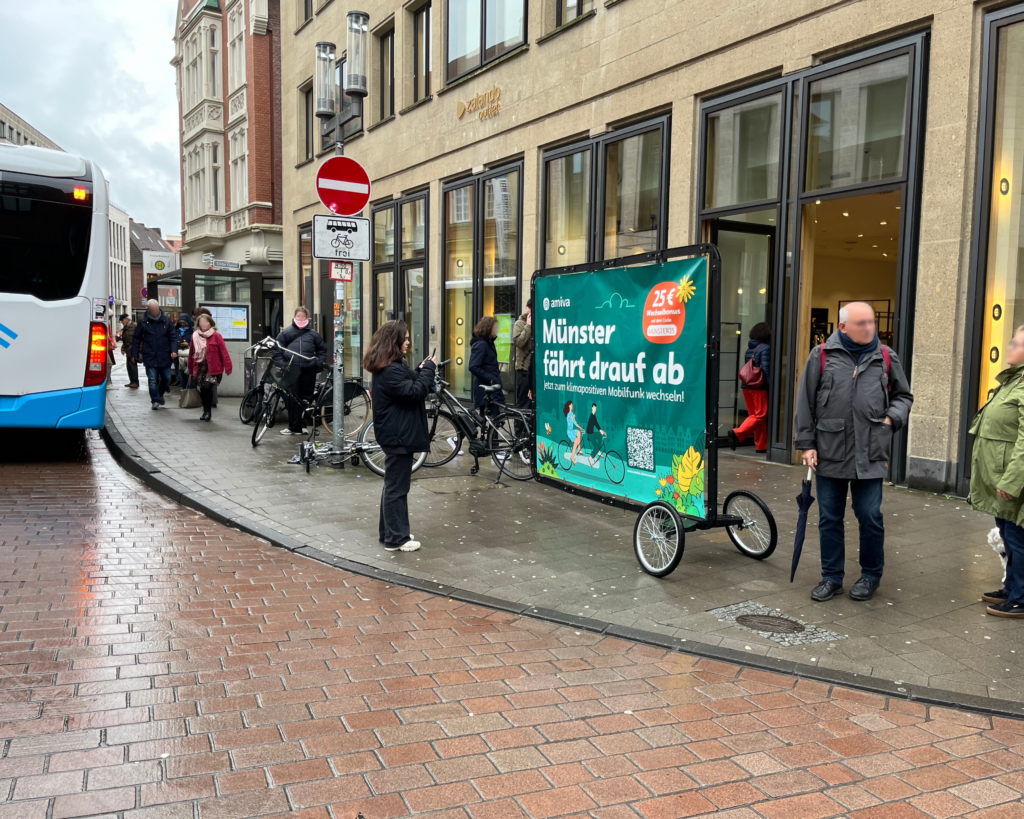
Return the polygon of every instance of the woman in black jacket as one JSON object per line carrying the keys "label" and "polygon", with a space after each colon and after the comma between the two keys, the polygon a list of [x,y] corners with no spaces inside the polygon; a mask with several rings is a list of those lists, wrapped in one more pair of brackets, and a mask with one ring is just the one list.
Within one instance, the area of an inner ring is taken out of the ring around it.
{"label": "woman in black jacket", "polygon": [[410,531],[407,496],[410,489],[414,453],[429,451],[430,441],[424,402],[434,383],[436,360],[428,357],[415,372],[406,364],[405,357],[410,345],[408,326],[403,320],[393,320],[382,325],[373,336],[363,362],[363,367],[373,374],[372,397],[374,435],[385,456],[385,472],[379,520],[379,538],[386,551],[416,552],[421,544],[412,538]]}
{"label": "woman in black jacket", "polygon": [[[487,403],[483,386],[502,384],[495,342],[498,332],[498,322],[493,316],[484,316],[475,327],[471,344],[471,352],[468,368],[474,379],[474,406],[480,408]],[[505,403],[503,391],[497,391],[493,394],[495,402]]]}
{"label": "woman in black jacket", "polygon": [[[309,402],[314,394],[317,374],[322,371],[327,355],[326,345],[318,332],[310,326],[307,308],[299,306],[295,311],[292,324],[284,329],[276,339],[278,346],[274,348],[272,354],[274,361],[280,365],[292,364],[292,371],[298,370],[294,390],[297,397]],[[288,400],[289,425],[280,433],[285,435],[296,434],[306,435],[303,425],[304,420],[302,407],[296,401]],[[289,355],[290,352],[298,355]]]}

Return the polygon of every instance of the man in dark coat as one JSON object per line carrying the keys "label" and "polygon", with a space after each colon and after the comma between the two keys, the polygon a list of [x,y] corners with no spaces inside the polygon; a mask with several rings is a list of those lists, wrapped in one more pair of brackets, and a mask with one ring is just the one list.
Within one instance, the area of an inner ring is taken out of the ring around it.
{"label": "man in dark coat", "polygon": [[152,299],[147,304],[147,311],[137,325],[132,344],[130,358],[136,362],[141,358],[146,368],[152,407],[155,411],[165,404],[163,396],[169,389],[172,360],[178,357],[177,346],[178,338],[174,323],[161,309],[157,301]]}
{"label": "man in dark coat", "polygon": [[884,562],[884,529],[881,508],[883,479],[887,476],[893,432],[906,427],[913,401],[909,383],[895,352],[882,345],[876,333],[874,309],[869,305],[857,301],[840,309],[839,328],[824,345],[813,348],[801,377],[795,424],[795,448],[802,451],[803,462],[817,472],[822,581],[811,593],[812,600],[820,602],[842,593],[845,564],[844,520],[848,489],[859,525],[861,578],[851,587],[850,596],[856,600],[870,600],[880,583]]}
{"label": "man in dark coat", "polygon": [[[275,362],[282,366],[292,364],[288,386],[299,398],[308,401],[313,397],[317,374],[322,371],[326,360],[327,351],[325,343],[319,333],[310,325],[308,312],[305,307],[298,307],[295,312],[293,322],[278,335],[272,355]],[[281,434],[304,434],[302,406],[290,399],[288,403],[289,425]]]}

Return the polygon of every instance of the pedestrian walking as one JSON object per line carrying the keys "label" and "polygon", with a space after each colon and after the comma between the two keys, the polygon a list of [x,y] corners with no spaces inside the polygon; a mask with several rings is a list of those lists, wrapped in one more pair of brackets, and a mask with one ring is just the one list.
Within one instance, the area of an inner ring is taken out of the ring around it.
{"label": "pedestrian walking", "polygon": [[517,320],[513,329],[513,341],[515,353],[514,359],[516,391],[516,407],[520,409],[529,409],[531,405],[531,366],[534,353],[534,341],[532,325],[532,298],[526,302],[526,310]]}
{"label": "pedestrian walking", "polygon": [[[474,397],[474,407],[481,408],[487,404],[484,386],[502,384],[495,341],[498,334],[498,322],[493,316],[484,316],[474,328],[471,344],[471,353],[468,366],[469,371],[473,377]],[[505,400],[503,390],[493,393],[495,401],[503,404]]]}
{"label": "pedestrian walking", "polygon": [[[300,307],[295,310],[292,324],[281,332],[276,339],[278,346],[273,349],[273,360],[282,367],[292,363],[292,372],[297,371],[292,377],[294,386],[293,392],[304,401],[309,401],[314,395],[317,374],[322,371],[327,355],[326,345],[318,332],[310,326],[308,310],[304,307]],[[303,408],[301,404],[289,398],[288,403],[289,425],[281,434],[288,435],[296,434],[305,436]],[[299,355],[288,355],[289,352]]]}
{"label": "pedestrian walking", "polygon": [[119,319],[122,329],[117,337],[121,344],[121,351],[126,359],[126,365],[129,381],[124,387],[135,389],[139,388],[138,366],[136,360],[131,357],[132,344],[137,325],[127,313],[121,315]]}
{"label": "pedestrian walking", "polygon": [[379,515],[379,539],[386,551],[416,552],[422,544],[410,534],[407,497],[411,484],[412,467],[415,453],[430,450],[430,439],[424,402],[434,383],[436,360],[434,356],[425,359],[415,371],[404,360],[411,342],[407,324],[400,320],[391,320],[381,326],[373,336],[363,362],[363,367],[373,374],[372,388],[374,437],[385,454],[385,473]]}
{"label": "pedestrian walking", "polygon": [[733,450],[753,432],[755,451],[759,453],[767,453],[767,429],[766,420],[768,408],[768,393],[770,358],[771,333],[770,326],[763,322],[754,325],[750,330],[747,350],[745,352],[745,364],[739,373],[744,400],[748,411],[748,417],[738,427],[728,432],[729,445]]}
{"label": "pedestrian walking", "polygon": [[[181,312],[176,322],[176,326],[178,337],[177,348],[180,355],[188,351],[195,326],[193,317],[187,313]],[[171,386],[184,385],[184,380],[181,376],[182,371],[188,372],[189,368],[182,368],[180,358],[174,360],[173,366],[174,372],[170,381]]]}
{"label": "pedestrian walking", "polygon": [[996,376],[999,387],[974,419],[968,431],[975,436],[973,451],[969,501],[974,509],[994,516],[1006,553],[1006,570],[1003,588],[983,594],[982,599],[990,604],[986,610],[991,615],[1009,618],[1024,618],[1024,494],[1024,427],[1021,423],[1021,414],[1024,410],[1024,325],[1017,328],[1003,355],[1008,367]]}
{"label": "pedestrian walking", "polygon": [[802,452],[803,463],[816,471],[818,499],[822,579],[810,594],[819,603],[842,593],[845,567],[845,539],[844,520],[848,490],[852,495],[853,508],[859,524],[861,577],[849,591],[854,600],[870,600],[879,585],[884,567],[884,529],[881,508],[883,479],[887,474],[893,433],[906,426],[913,401],[910,386],[896,353],[881,343],[877,335],[873,308],[859,301],[840,308],[839,327],[824,344],[813,348],[802,372],[795,422],[795,447]]}
{"label": "pedestrian walking", "polygon": [[213,389],[221,382],[223,375],[232,373],[232,362],[223,338],[217,330],[216,323],[210,315],[201,315],[198,320],[197,329],[191,334],[189,352],[188,371],[198,385],[203,407],[202,421],[212,421]]}
{"label": "pedestrian walking", "polygon": [[[211,310],[203,306],[197,306],[192,313],[193,325],[197,322],[199,317],[202,315],[212,316]],[[212,408],[217,408],[218,404],[218,386],[213,384],[212,391]]]}
{"label": "pedestrian walking", "polygon": [[162,310],[157,300],[149,299],[146,312],[137,324],[132,343],[130,358],[137,362],[141,357],[146,369],[152,409],[156,410],[165,404],[164,395],[168,392],[171,372],[171,362],[178,356],[177,347],[177,335],[173,321]]}

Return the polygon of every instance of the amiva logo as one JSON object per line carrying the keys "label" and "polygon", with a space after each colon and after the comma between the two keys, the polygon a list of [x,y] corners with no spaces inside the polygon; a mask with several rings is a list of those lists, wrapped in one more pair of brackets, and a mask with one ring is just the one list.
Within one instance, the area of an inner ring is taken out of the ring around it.
{"label": "amiva logo", "polygon": [[569,307],[571,306],[570,299],[566,298],[554,299],[545,298],[543,304],[545,310],[556,308]]}
{"label": "amiva logo", "polygon": [[2,324],[0,324],[0,347],[5,348],[5,349],[10,347],[11,342],[17,339],[18,334],[9,328]]}

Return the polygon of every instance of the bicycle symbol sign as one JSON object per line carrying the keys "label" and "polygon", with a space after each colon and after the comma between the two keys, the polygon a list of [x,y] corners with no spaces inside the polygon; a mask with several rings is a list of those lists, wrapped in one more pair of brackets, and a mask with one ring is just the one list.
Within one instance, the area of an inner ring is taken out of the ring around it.
{"label": "bicycle symbol sign", "polygon": [[332,215],[315,215],[313,219],[313,256],[322,259],[369,262],[370,258],[369,253],[369,220],[364,218]]}

